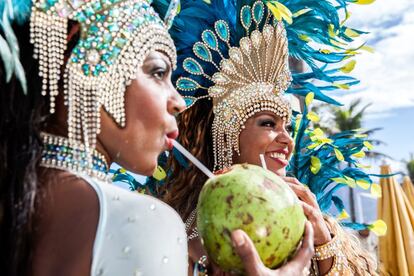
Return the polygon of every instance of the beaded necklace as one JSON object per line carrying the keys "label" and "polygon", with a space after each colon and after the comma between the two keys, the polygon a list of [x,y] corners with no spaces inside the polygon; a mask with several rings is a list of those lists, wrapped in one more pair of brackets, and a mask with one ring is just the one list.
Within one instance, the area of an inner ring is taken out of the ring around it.
{"label": "beaded necklace", "polygon": [[66,138],[45,133],[41,133],[41,137],[44,145],[44,149],[42,153],[42,157],[40,165],[43,167],[59,169],[79,173],[84,173],[88,175],[99,179],[106,182],[109,182],[109,178],[107,173],[109,169],[109,167],[103,155],[94,149],[92,153],[88,152],[83,144],[79,143],[74,145]]}

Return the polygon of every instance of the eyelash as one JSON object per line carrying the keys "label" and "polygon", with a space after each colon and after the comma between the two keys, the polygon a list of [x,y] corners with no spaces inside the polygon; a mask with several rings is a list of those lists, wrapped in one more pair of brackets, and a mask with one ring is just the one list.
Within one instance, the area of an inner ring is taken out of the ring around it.
{"label": "eyelash", "polygon": [[167,71],[165,69],[157,68],[154,70],[153,71],[152,76],[157,79],[160,80],[162,80],[165,76],[167,73]]}
{"label": "eyelash", "polygon": [[260,126],[265,127],[274,127],[276,125],[274,121],[270,120],[266,120],[262,122],[261,121]]}
{"label": "eyelash", "polygon": [[[261,121],[260,126],[265,127],[272,127],[272,129],[276,125],[274,121],[270,120],[266,120],[262,122]],[[293,129],[291,125],[286,125],[286,127],[285,128],[288,133],[292,133]]]}

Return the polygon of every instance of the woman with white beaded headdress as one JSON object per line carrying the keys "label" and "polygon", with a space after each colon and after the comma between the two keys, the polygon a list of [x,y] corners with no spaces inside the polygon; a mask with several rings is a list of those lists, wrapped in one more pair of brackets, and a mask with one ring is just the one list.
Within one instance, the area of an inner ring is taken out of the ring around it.
{"label": "woman with white beaded headdress", "polygon": [[44,0],[24,1],[12,0],[0,3],[2,17],[0,42],[3,65],[0,70],[1,80],[1,197],[0,201],[1,253],[0,270],[7,275],[182,275],[186,273],[187,259],[186,235],[182,221],[172,208],[153,198],[128,192],[109,184],[108,170],[110,163],[115,161],[137,173],[152,174],[156,166],[158,153],[170,148],[178,133],[174,115],[184,109],[184,102],[171,84],[170,75],[176,63],[176,50],[167,28],[176,10],[177,2],[173,1],[164,23],[146,0]]}

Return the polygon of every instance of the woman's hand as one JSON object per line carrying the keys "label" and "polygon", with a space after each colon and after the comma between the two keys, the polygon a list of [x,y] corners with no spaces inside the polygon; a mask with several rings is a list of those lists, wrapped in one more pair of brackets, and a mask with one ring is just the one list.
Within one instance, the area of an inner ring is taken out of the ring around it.
{"label": "woman's hand", "polygon": [[311,223],[313,227],[314,231],[314,243],[316,246],[324,244],[330,241],[331,237],[330,232],[324,219],[321,211],[317,202],[316,196],[310,191],[310,189],[301,183],[295,178],[291,177],[282,177],[289,185],[301,201],[302,206],[305,214],[308,219]]}
{"label": "woman's hand", "polygon": [[[308,219],[312,225],[314,230],[314,245],[317,246],[325,244],[329,242],[332,238],[330,232],[324,219],[321,211],[317,202],[316,196],[310,191],[310,189],[301,183],[295,178],[291,177],[282,177],[289,185],[301,201],[302,206],[305,214]],[[333,258],[322,260],[323,261],[318,261],[318,265],[319,273],[322,275],[326,274],[331,268],[333,264]]]}
{"label": "woman's hand", "polygon": [[301,247],[294,257],[287,263],[281,267],[275,270],[272,270],[264,266],[250,238],[241,230],[232,231],[232,236],[233,246],[243,262],[246,273],[250,276],[275,276],[296,275],[300,276],[305,275],[309,275],[309,268],[311,264],[311,259],[314,254],[313,240],[314,232],[311,224],[307,220],[305,227],[305,233]]}

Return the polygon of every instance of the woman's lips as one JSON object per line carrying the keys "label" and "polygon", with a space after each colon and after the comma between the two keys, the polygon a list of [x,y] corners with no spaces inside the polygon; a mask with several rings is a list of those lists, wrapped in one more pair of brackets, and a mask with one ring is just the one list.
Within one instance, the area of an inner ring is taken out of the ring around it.
{"label": "woman's lips", "polygon": [[167,134],[166,136],[171,139],[175,140],[178,136],[179,134],[178,130],[173,130],[175,131],[172,131],[168,133]]}
{"label": "woman's lips", "polygon": [[288,164],[287,157],[287,153],[286,155],[285,151],[272,151],[274,152],[269,152],[265,155],[270,159],[273,160],[278,163],[284,167],[286,167]]}
{"label": "woman's lips", "polygon": [[179,133],[178,130],[175,130],[166,134],[166,145],[168,149],[168,150],[172,150],[173,148],[173,140],[174,140],[178,137]]}

